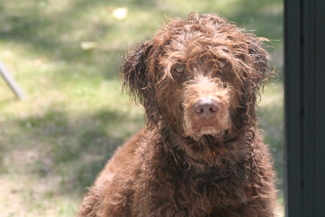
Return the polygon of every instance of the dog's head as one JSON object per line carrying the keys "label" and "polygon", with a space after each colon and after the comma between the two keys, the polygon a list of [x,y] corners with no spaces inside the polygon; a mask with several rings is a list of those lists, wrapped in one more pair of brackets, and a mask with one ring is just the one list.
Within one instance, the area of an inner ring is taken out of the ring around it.
{"label": "dog's head", "polygon": [[121,73],[124,78],[124,85],[128,87],[130,94],[144,106],[149,123],[157,125],[162,120],[175,129],[181,130],[183,134],[194,138],[203,135],[215,135],[227,130],[237,130],[244,126],[251,125],[255,126],[256,118],[256,99],[261,88],[271,73],[269,65],[269,55],[261,46],[263,40],[238,28],[233,24],[213,14],[202,15],[198,14],[190,14],[187,20],[174,19],[162,26],[151,40],[145,42],[135,47],[128,52],[125,62],[121,68]]}

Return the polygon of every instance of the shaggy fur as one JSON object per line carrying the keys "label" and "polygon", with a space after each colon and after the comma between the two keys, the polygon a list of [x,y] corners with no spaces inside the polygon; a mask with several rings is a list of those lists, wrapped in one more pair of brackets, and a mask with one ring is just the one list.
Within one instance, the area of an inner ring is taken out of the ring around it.
{"label": "shaggy fur", "polygon": [[264,83],[270,77],[269,54],[260,46],[264,40],[246,32],[227,21],[213,14],[190,14],[187,20],[173,19],[162,26],[152,39],[132,48],[127,55],[126,60],[121,69],[121,73],[124,78],[124,84],[133,98],[144,106],[148,121],[146,127],[124,144],[106,166],[85,198],[79,212],[79,216],[100,217],[108,216],[165,217],[171,216],[184,217],[212,216],[221,217],[270,217],[275,215],[276,201],[275,176],[267,146],[263,143],[257,127],[256,102]]}

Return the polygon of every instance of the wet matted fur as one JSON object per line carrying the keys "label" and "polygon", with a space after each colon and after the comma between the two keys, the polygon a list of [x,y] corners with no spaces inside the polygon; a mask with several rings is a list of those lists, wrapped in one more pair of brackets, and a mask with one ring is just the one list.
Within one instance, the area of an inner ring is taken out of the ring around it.
{"label": "wet matted fur", "polygon": [[127,53],[126,60],[121,69],[125,87],[131,96],[144,107],[148,121],[146,126],[121,147],[107,164],[86,196],[79,211],[79,216],[108,216],[165,217],[169,216],[186,217],[210,216],[223,217],[267,217],[274,216],[277,205],[276,197],[275,176],[268,148],[263,142],[257,128],[256,101],[263,86],[272,73],[269,55],[261,46],[264,40],[213,14],[190,14],[186,20],[175,18],[165,23],[151,39],[134,47]]}

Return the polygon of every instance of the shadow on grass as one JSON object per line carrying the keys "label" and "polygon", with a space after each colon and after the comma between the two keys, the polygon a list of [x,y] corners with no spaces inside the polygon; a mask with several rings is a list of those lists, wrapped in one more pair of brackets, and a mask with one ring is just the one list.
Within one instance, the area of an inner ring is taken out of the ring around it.
{"label": "shadow on grass", "polygon": [[[83,16],[87,15],[90,6],[91,8],[100,7],[105,8],[108,1],[71,1],[61,10],[55,11],[55,5],[48,5],[47,1],[36,1],[32,2],[16,2],[16,6],[15,10],[2,9],[0,16],[0,22],[4,24],[0,30],[0,36],[1,40],[13,42],[19,45],[23,45],[37,55],[35,58],[43,58],[66,64],[79,65],[83,66],[96,65],[96,69],[97,73],[101,73],[108,77],[114,77],[118,68],[116,64],[116,57],[120,51],[112,49],[107,49],[103,47],[99,47],[94,51],[83,50],[80,46],[82,41],[96,41],[101,39],[114,29],[114,25],[103,22],[96,22],[84,21]],[[106,61],[102,61],[104,57]]]}
{"label": "shadow on grass", "polygon": [[122,144],[124,140],[135,132],[142,125],[143,121],[138,117],[130,117],[128,114],[116,111],[100,111],[88,117],[68,117],[63,111],[49,111],[40,116],[29,117],[25,119],[14,120],[10,120],[10,123],[2,122],[0,128],[8,128],[1,133],[3,137],[8,139],[0,144],[1,158],[7,157],[8,159],[2,162],[1,167],[6,167],[10,170],[16,170],[15,173],[24,173],[40,179],[47,179],[58,180],[57,187],[59,186],[58,192],[62,194],[77,193],[84,193],[85,188],[92,184],[99,172],[110,157],[118,145]]}

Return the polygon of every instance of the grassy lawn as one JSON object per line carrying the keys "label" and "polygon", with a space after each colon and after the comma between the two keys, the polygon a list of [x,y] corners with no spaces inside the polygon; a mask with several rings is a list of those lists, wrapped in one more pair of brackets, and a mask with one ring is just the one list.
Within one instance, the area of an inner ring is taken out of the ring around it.
{"label": "grassy lawn", "polygon": [[[26,98],[21,101],[17,100],[2,78],[0,78],[0,204],[1,216],[8,217],[25,216],[74,216],[84,194],[116,147],[141,127],[144,122],[143,110],[131,103],[127,95],[121,93],[121,82],[117,73],[126,49],[130,46],[149,38],[166,17],[186,17],[189,12],[214,12],[233,21],[238,25],[253,31],[257,35],[272,39],[273,47],[269,49],[280,72],[279,79],[266,88],[260,104],[260,126],[265,132],[265,139],[271,146],[279,176],[279,187],[282,188],[283,164],[283,98],[282,75],[283,46],[282,33],[283,6],[281,0],[234,0],[224,1],[202,0],[155,0],[151,1],[139,0],[114,1],[100,0],[34,0],[26,1],[12,0],[8,1],[0,0],[0,59],[7,67],[26,94]],[[128,15],[124,21],[115,20],[111,12],[118,7],[128,7]]]}

